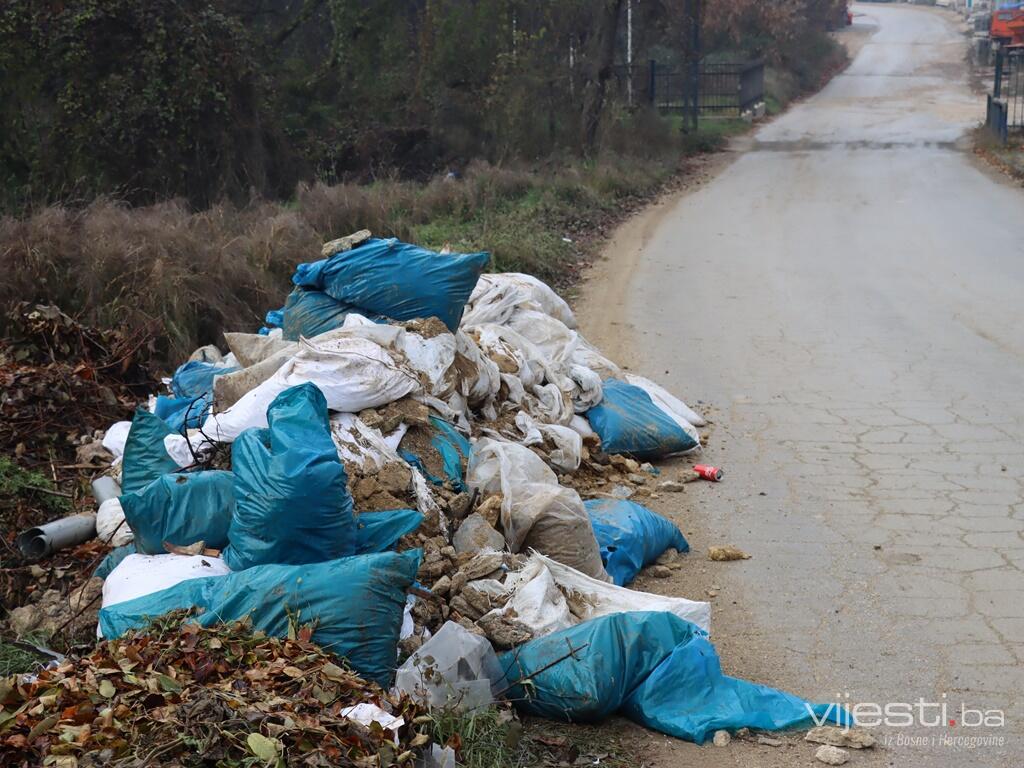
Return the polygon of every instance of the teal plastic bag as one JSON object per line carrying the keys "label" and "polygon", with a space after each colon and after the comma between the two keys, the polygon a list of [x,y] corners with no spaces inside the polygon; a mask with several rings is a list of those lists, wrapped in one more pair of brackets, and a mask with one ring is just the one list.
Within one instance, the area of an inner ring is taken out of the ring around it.
{"label": "teal plastic bag", "polygon": [[401,537],[418,529],[423,520],[423,516],[419,511],[408,509],[401,509],[358,513],[356,517],[356,554],[363,554],[387,551],[397,544]]}
{"label": "teal plastic bag", "polygon": [[[296,340],[301,336],[310,338],[342,326],[349,313],[367,314],[358,308],[335,299],[324,292],[296,287],[288,296],[284,310],[283,323],[283,339]],[[383,320],[378,316],[374,315],[368,319]]]}
{"label": "teal plastic bag", "polygon": [[[597,722],[616,712],[660,732],[700,744],[717,730],[735,731],[744,727],[770,731],[813,724],[812,714],[821,720],[841,725],[853,724],[849,712],[832,704],[810,704],[792,694],[723,675],[716,652],[700,629],[672,614],[661,612],[630,612],[606,616],[533,640],[498,658],[509,682],[530,680],[529,686],[514,684],[507,695],[525,713],[568,722]],[[553,664],[571,649],[575,656]]]}
{"label": "teal plastic bag", "polygon": [[293,620],[301,624],[314,624],[313,642],[348,660],[357,673],[386,687],[390,686],[397,660],[397,646],[408,589],[412,585],[420,562],[420,550],[411,550],[400,554],[390,552],[356,556],[305,565],[264,565],[228,575],[187,580],[164,590],[101,609],[99,619],[104,638],[113,639],[132,629],[144,627],[153,619],[175,610],[197,608],[201,611],[195,619],[202,627],[249,618],[254,629],[279,637],[286,637]]}
{"label": "teal plastic bag", "polygon": [[361,313],[370,312],[398,320],[437,317],[453,332],[458,328],[464,307],[489,259],[489,253],[455,254],[442,254],[394,239],[372,238],[353,249],[336,254],[330,258],[298,265],[292,282],[298,286],[323,291],[338,301],[361,308]]}
{"label": "teal plastic bag", "polygon": [[471,451],[471,445],[468,439],[463,435],[450,423],[434,416],[430,416],[430,422],[438,432],[431,440],[431,444],[442,456],[444,470],[454,490],[461,492],[465,490],[463,466],[469,459]]}
{"label": "teal plastic bag", "polygon": [[179,546],[186,546],[202,540],[208,548],[222,549],[228,545],[228,533],[235,507],[233,490],[234,480],[231,472],[213,470],[188,473],[175,473],[162,476],[141,490],[120,496],[120,501],[127,523],[134,533],[137,552],[144,554],[165,554],[164,542]]}
{"label": "teal plastic bag", "polygon": [[602,562],[616,585],[623,586],[631,582],[642,569],[656,561],[667,549],[673,548],[680,552],[689,552],[689,546],[684,536],[672,522],[642,505],[628,500],[610,499],[592,499],[584,502],[600,549]]}
{"label": "teal plastic bag", "polygon": [[230,543],[222,554],[226,563],[233,572],[269,563],[297,564],[331,560],[356,553],[356,531],[346,474],[330,434],[326,401],[319,389],[310,382],[281,392],[267,409],[269,429],[247,429],[232,445],[232,462],[236,506],[228,536]]}
{"label": "teal plastic bag", "polygon": [[438,452],[441,457],[444,477],[438,477],[428,471],[420,456],[408,451],[398,451],[401,458],[418,469],[428,481],[436,485],[443,485],[446,479],[456,492],[466,491],[464,480],[464,464],[468,463],[472,447],[467,438],[448,422],[435,416],[430,416],[429,419],[434,431],[429,442]]}
{"label": "teal plastic bag", "polygon": [[177,471],[180,466],[167,454],[163,438],[174,433],[162,419],[140,407],[135,413],[125,446],[122,468],[122,492],[129,493],[140,490],[157,478],[167,473]]}
{"label": "teal plastic bag", "polygon": [[655,404],[643,389],[609,377],[603,383],[603,397],[599,404],[587,411],[586,418],[601,440],[601,451],[612,454],[628,454],[641,459],[651,459],[692,450],[699,443]]}

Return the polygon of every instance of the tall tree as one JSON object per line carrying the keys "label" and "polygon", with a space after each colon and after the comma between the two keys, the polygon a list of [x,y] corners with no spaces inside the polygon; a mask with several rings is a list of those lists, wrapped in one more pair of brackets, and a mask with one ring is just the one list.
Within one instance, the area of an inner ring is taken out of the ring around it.
{"label": "tall tree", "polygon": [[588,44],[583,63],[582,111],[580,145],[584,153],[592,153],[596,146],[598,131],[606,97],[607,82],[612,75],[623,0],[598,0],[593,17],[593,28],[588,37]]}

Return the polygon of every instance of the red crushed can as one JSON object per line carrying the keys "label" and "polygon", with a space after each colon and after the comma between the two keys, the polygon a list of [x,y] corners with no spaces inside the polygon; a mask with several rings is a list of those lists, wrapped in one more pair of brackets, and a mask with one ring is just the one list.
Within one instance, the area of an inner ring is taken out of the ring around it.
{"label": "red crushed can", "polygon": [[714,482],[720,482],[724,475],[722,470],[713,466],[707,465],[695,465],[693,468],[694,472],[701,478]]}

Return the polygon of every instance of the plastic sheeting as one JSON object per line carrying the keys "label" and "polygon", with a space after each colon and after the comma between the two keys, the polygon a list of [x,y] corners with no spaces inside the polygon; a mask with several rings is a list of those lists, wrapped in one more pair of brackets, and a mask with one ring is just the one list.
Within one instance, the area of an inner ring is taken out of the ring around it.
{"label": "plastic sheeting", "polygon": [[698,433],[690,428],[705,426],[707,421],[694,411],[681,400],[653,381],[642,376],[630,373],[625,373],[624,378],[628,384],[640,387],[649,395],[654,403],[693,436],[697,439]]}
{"label": "plastic sheeting", "polygon": [[138,552],[153,555],[165,553],[164,543],[180,546],[186,546],[203,540],[208,548],[221,549],[228,545],[228,531],[235,508],[233,491],[234,479],[231,472],[213,470],[189,473],[165,474],[141,490],[123,495],[119,498],[127,523],[132,531]]}
{"label": "plastic sheeting", "polygon": [[267,411],[269,430],[248,430],[233,444],[232,461],[236,507],[229,533],[230,544],[224,552],[225,563],[234,571],[269,563],[305,563],[329,560],[354,553],[356,540],[351,498],[347,489],[347,477],[330,434],[326,402],[323,393],[309,383],[287,390],[276,398]]}
{"label": "plastic sheeting", "polygon": [[453,621],[448,621],[429,640],[409,657],[397,671],[395,688],[434,708],[450,708],[459,711],[469,711],[491,705],[503,679],[496,655],[489,641],[485,638],[470,632],[463,626]]}
{"label": "plastic sheeting", "polygon": [[590,517],[594,532],[601,549],[601,556],[606,570],[616,585],[622,586],[631,582],[644,567],[653,563],[670,547],[680,552],[689,551],[689,546],[684,536],[672,522],[639,504],[628,500],[592,499],[583,502]]}
{"label": "plastic sheeting", "polygon": [[170,554],[147,555],[139,554],[128,554],[116,565],[105,579],[103,587],[102,607],[118,604],[167,589],[189,579],[224,576],[231,572],[220,558],[198,555],[193,556]]}
{"label": "plastic sheeting", "polygon": [[[510,596],[503,608],[495,609],[495,613],[510,615],[530,627],[536,637],[574,625],[586,620],[628,611],[655,611],[671,613],[707,632],[710,628],[711,606],[707,603],[680,598],[635,591],[597,580],[541,554],[533,552],[523,569],[508,575],[505,584]],[[565,595],[571,595],[573,604],[571,610]]]}
{"label": "plastic sheeting", "polygon": [[601,439],[601,449],[607,453],[631,455],[643,459],[651,459],[679,453],[684,453],[699,447],[699,439],[685,430],[671,417],[655,405],[648,394],[641,388],[613,379],[606,379],[603,383],[604,398],[598,405],[588,411],[586,415],[591,426]]}
{"label": "plastic sheeting", "polygon": [[[406,347],[391,352],[376,339],[366,337],[374,335],[373,328],[383,329],[375,335],[381,338],[390,333],[392,339],[413,335],[391,326],[377,326],[360,317],[370,328],[358,327],[332,332],[313,340],[305,339],[299,342],[298,352],[277,369],[270,377],[248,392],[229,408],[209,417],[203,425],[203,431],[213,439],[221,441],[233,441],[244,429],[267,426],[266,411],[272,400],[285,389],[307,382],[315,384],[322,392],[330,409],[341,412],[356,413],[367,408],[380,407],[422,389],[421,383],[415,371],[398,361],[407,353],[417,351]],[[349,315],[347,323],[360,316]],[[454,338],[450,338],[454,356]],[[435,344],[428,347],[431,352]]]}
{"label": "plastic sheeting", "polygon": [[192,619],[202,626],[247,619],[255,630],[261,630],[272,636],[286,637],[293,622],[315,625],[312,640],[328,651],[345,658],[357,673],[386,687],[390,684],[396,664],[395,652],[403,618],[407,590],[413,584],[420,560],[420,550],[412,550],[399,554],[390,552],[355,556],[304,565],[265,565],[220,577],[190,579],[161,591],[101,609],[100,625],[104,638],[117,638],[129,630],[145,626],[150,619],[178,609],[198,608],[202,611]]}
{"label": "plastic sheeting", "polygon": [[134,535],[125,519],[124,512],[119,499],[115,497],[107,499],[101,503],[97,511],[96,522],[97,538],[103,543],[112,547],[118,547],[123,546],[133,541]]}
{"label": "plastic sheeting", "polygon": [[506,324],[517,310],[524,309],[540,311],[560,321],[571,329],[576,328],[576,320],[568,304],[546,284],[531,275],[520,273],[482,274],[471,295],[463,316],[463,324],[470,325],[484,323]]}
{"label": "plastic sheeting", "polygon": [[464,307],[489,259],[488,253],[458,254],[441,254],[394,239],[372,238],[352,249],[326,259],[298,265],[293,281],[295,285],[322,291],[339,301],[397,320],[437,317],[453,332],[458,328]]}
{"label": "plastic sheeting", "polygon": [[[831,705],[812,705],[791,694],[724,675],[714,648],[695,626],[671,614],[655,612],[632,612],[603,617],[533,640],[498,658],[511,683],[529,679],[529,686],[514,685],[508,694],[520,710],[532,715],[573,722],[597,722],[617,712],[651,729],[700,744],[717,730],[734,731],[744,727],[770,731],[810,724],[812,714],[843,725],[852,721],[848,713]],[[575,654],[543,671],[537,671],[565,656],[573,648]]]}
{"label": "plastic sheeting", "polygon": [[600,552],[581,499],[575,490],[560,486],[554,472],[531,449],[518,444],[483,438],[475,444],[467,473],[467,484],[485,494],[500,492],[502,496],[501,517],[502,528],[511,551],[516,552],[525,547],[531,547],[592,577],[606,581],[610,580],[600,562]]}
{"label": "plastic sheeting", "polygon": [[121,562],[129,555],[136,553],[136,548],[134,542],[119,546],[107,553],[94,572],[92,576],[105,579],[117,566]]}

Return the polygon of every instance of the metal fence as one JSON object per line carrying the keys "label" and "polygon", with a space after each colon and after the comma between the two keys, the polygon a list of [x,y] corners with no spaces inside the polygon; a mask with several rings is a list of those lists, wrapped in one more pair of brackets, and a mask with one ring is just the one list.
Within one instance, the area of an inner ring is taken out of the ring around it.
{"label": "metal fence", "polygon": [[[751,112],[764,101],[764,60],[744,61],[701,62],[697,78],[698,104],[698,116],[737,117]],[[663,112],[685,112],[691,109],[693,76],[685,70],[659,66],[656,61],[650,60],[646,67],[618,68],[615,73],[618,91],[623,98],[633,104],[648,103]]]}
{"label": "metal fence", "polygon": [[992,95],[988,97],[986,124],[988,128],[996,138],[1005,143],[1009,132],[1024,130],[1024,50],[1007,50],[1002,48],[997,51],[995,60],[993,90]]}

